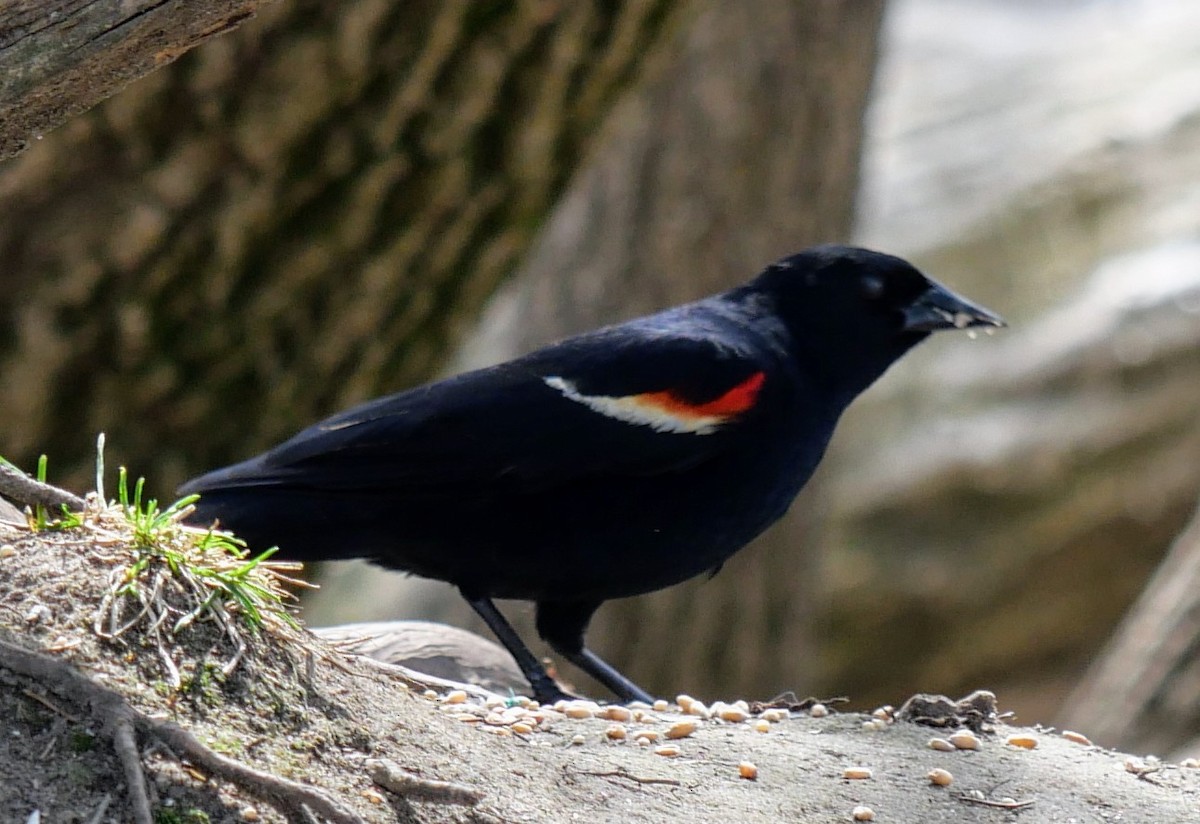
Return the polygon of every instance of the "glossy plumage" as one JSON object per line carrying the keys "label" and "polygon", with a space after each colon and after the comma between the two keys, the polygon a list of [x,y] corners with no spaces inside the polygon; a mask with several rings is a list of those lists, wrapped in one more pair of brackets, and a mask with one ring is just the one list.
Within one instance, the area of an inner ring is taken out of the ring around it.
{"label": "glossy plumage", "polygon": [[849,402],[932,329],[1001,324],[996,316],[951,294],[896,257],[825,245],[776,262],[751,283],[701,301],[568,339],[512,361],[372,401],[321,422],[257,458],[194,479],[180,491],[201,493],[196,518],[232,529],[256,548],[279,545],[280,556],[305,560],[356,558],[455,584],[511,650],[542,700],[559,692],[490,602],[494,597],[537,601],[539,632],[559,651],[627,699],[649,696],[583,647],[585,624],[602,601],[660,589],[717,567],[783,514],[820,460],[839,416]]}

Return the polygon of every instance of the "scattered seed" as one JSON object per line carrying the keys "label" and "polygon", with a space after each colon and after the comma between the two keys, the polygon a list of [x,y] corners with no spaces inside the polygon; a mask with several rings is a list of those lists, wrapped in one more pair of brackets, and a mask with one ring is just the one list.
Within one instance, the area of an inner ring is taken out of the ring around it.
{"label": "scattered seed", "polygon": [[362,797],[374,804],[382,804],[385,799],[381,794],[372,789],[367,788],[361,792]]}
{"label": "scattered seed", "polygon": [[652,706],[653,710],[657,712],[665,712],[669,707],[669,702],[664,699],[656,699]]}
{"label": "scattered seed", "polygon": [[750,762],[742,761],[738,766],[738,771],[741,778],[753,781],[758,779],[758,769],[756,765]]}
{"label": "scattered seed", "polygon": [[1038,739],[1032,735],[1024,734],[1015,734],[1009,736],[1006,740],[1006,744],[1017,747],[1029,750],[1035,749],[1038,745]]}
{"label": "scattered seed", "polygon": [[628,702],[625,706],[632,711],[633,710],[646,710],[651,708],[651,705],[645,702],[637,700]]}
{"label": "scattered seed", "polygon": [[595,717],[600,708],[594,702],[578,701],[567,703],[562,711],[568,718],[577,719],[583,719]]}
{"label": "scattered seed", "polygon": [[981,747],[981,743],[978,737],[970,730],[959,730],[949,736],[949,740],[958,750],[979,750]]}
{"label": "scattered seed", "polygon": [[604,708],[601,715],[608,720],[621,723],[628,722],[634,717],[634,712],[625,707],[617,705],[612,705]]}
{"label": "scattered seed", "polygon": [[577,734],[572,737],[570,742],[572,746],[578,746],[583,745],[586,741],[586,737],[582,734]]}
{"label": "scattered seed", "polygon": [[643,747],[647,747],[651,746],[653,742],[647,737],[637,737],[635,740],[638,745]]}
{"label": "scattered seed", "polygon": [[892,717],[891,708],[886,706],[875,709],[872,713],[872,716],[876,719],[887,721],[891,721]]}
{"label": "scattered seed", "polygon": [[687,737],[693,734],[697,727],[697,722],[690,720],[684,720],[673,724],[666,730],[666,737],[673,740]]}
{"label": "scattered seed", "polygon": [[863,780],[872,778],[872,772],[869,768],[858,766],[853,766],[845,769],[843,773],[843,778],[854,780]]}
{"label": "scattered seed", "polygon": [[621,741],[626,739],[627,735],[627,729],[623,724],[617,723],[608,727],[605,733],[608,739],[616,741]]}
{"label": "scattered seed", "polygon": [[489,726],[483,728],[494,734],[502,736],[511,736],[512,732],[511,728],[506,726]]}
{"label": "scattered seed", "polygon": [[788,715],[787,710],[780,708],[772,708],[763,711],[759,717],[771,723],[777,723],[787,719]]}
{"label": "scattered seed", "polygon": [[954,744],[945,738],[935,737],[928,740],[927,745],[930,749],[945,752],[955,751],[957,749]]}
{"label": "scattered seed", "polygon": [[880,731],[886,729],[888,725],[887,723],[879,719],[872,718],[863,722],[862,727],[863,731],[871,732]]}
{"label": "scattered seed", "polygon": [[447,704],[461,704],[466,702],[468,697],[466,691],[462,690],[453,690],[445,696],[444,701]]}
{"label": "scattered seed", "polygon": [[513,724],[511,727],[512,732],[518,734],[528,734],[533,732],[534,727],[526,721],[521,721]]}
{"label": "scattered seed", "polygon": [[941,768],[934,768],[927,773],[927,778],[932,784],[943,787],[948,786],[952,783],[953,777],[949,771]]}
{"label": "scattered seed", "polygon": [[636,739],[644,739],[651,742],[657,741],[662,735],[656,730],[648,729],[641,729],[633,733],[633,737]]}
{"label": "scattered seed", "polygon": [[829,713],[828,707],[821,703],[814,703],[809,709],[810,716],[814,718],[819,718],[826,717]]}
{"label": "scattered seed", "polygon": [[678,757],[682,752],[681,748],[677,745],[668,744],[659,746],[654,749],[655,754],[666,757]]}
{"label": "scattered seed", "polygon": [[705,719],[711,718],[711,714],[705,703],[698,701],[693,701],[685,711],[685,714],[696,716]]}
{"label": "scattered seed", "polygon": [[854,821],[873,821],[875,818],[875,812],[867,806],[860,805],[853,808],[852,813],[852,817]]}
{"label": "scattered seed", "polygon": [[242,821],[251,822],[256,822],[260,820],[261,816],[255,807],[251,806],[247,806],[240,811],[239,816]]}
{"label": "scattered seed", "polygon": [[509,722],[503,715],[493,712],[486,714],[483,720],[484,723],[491,726],[506,726]]}
{"label": "scattered seed", "polygon": [[[676,697],[675,703],[680,707],[682,712],[687,713],[690,706],[696,702],[696,699],[686,694],[681,694]],[[656,703],[655,709],[657,709],[657,701]]]}
{"label": "scattered seed", "polygon": [[496,696],[490,696],[484,701],[484,706],[489,709],[499,709],[507,706],[507,702],[506,699]]}
{"label": "scattered seed", "polygon": [[748,711],[736,706],[727,705],[716,713],[718,717],[725,721],[732,723],[741,723],[746,721],[749,717]]}
{"label": "scattered seed", "polygon": [[770,728],[770,722],[764,719],[760,718],[754,721],[752,726],[757,732],[764,733],[768,732]]}
{"label": "scattered seed", "polygon": [[472,713],[460,713],[453,716],[454,719],[466,723],[477,723],[483,720],[481,717]]}
{"label": "scattered seed", "polygon": [[0,547],[0,559],[8,558],[13,556],[16,554],[16,550],[14,546],[6,544]]}
{"label": "scattered seed", "polygon": [[431,689],[426,689],[422,694],[424,698],[432,700],[436,700],[438,696],[437,692]]}
{"label": "scattered seed", "polygon": [[1200,768],[1200,759],[1194,758],[1187,758],[1180,762],[1180,766],[1186,768]]}
{"label": "scattered seed", "polygon": [[1080,733],[1068,730],[1063,730],[1061,734],[1062,737],[1071,742],[1087,746],[1091,746],[1092,744],[1091,740],[1086,736]]}

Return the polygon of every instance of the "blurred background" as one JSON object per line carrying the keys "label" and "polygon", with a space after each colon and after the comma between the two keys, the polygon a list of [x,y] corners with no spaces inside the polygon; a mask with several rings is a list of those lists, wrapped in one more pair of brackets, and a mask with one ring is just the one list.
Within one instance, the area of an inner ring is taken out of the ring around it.
{"label": "blurred background", "polygon": [[[27,468],[48,452],[52,481],[81,490],[91,486],[94,435],[107,432],[109,465],[126,464],[164,498],[187,476],[255,453],[336,409],[454,371],[504,359],[557,337],[740,283],[768,261],[817,241],[851,241],[900,255],[1008,318],[1011,328],[993,337],[940,336],[906,359],[851,409],[823,466],[784,522],[731,561],[715,579],[604,606],[588,637],[595,649],[652,692],[766,698],[781,691],[850,696],[859,708],[902,701],[910,692],[993,689],[1022,722],[1072,724],[1105,745],[1194,754],[1200,730],[1200,527],[1193,523],[1200,490],[1200,6],[1189,0],[855,0],[415,1],[282,2],[60,128],[0,169],[0,453]],[[423,616],[476,626],[450,589],[348,564],[320,571],[323,589],[307,602],[310,623]],[[509,604],[508,613],[529,626],[527,605]]]}

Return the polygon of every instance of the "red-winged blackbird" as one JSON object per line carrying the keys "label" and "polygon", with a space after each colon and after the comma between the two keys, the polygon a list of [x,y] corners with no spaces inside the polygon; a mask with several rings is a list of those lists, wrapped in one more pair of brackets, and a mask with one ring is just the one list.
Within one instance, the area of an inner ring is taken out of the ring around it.
{"label": "red-winged blackbird", "polygon": [[841,411],[896,360],[935,330],[1004,324],[998,316],[951,293],[900,258],[833,245],[812,248],[772,264],[750,283],[703,300],[570,338],[514,360],[372,401],[316,424],[259,457],[193,479],[179,493],[201,493],[195,519],[233,530],[257,549],[278,544],[281,556],[306,561],[356,558],[453,584],[513,655],[541,702],[564,695],[493,604],[493,597],[536,601],[536,629],[552,648],[603,683],[625,701],[651,696],[583,646],[589,619],[604,600],[655,591],[721,566],[724,561],[783,515],[822,457]]}

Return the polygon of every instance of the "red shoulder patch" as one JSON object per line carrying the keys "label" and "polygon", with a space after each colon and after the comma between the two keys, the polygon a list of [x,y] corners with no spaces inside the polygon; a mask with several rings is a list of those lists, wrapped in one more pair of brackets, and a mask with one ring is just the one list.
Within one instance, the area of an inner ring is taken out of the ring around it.
{"label": "red shoulder patch", "polygon": [[753,407],[765,380],[765,372],[756,372],[717,398],[700,404],[690,402],[680,397],[670,390],[643,394],[638,397],[640,401],[651,404],[667,412],[685,417],[726,418],[743,413]]}

